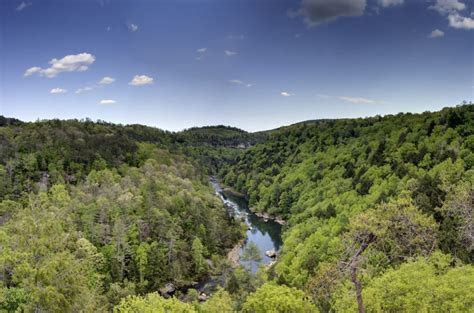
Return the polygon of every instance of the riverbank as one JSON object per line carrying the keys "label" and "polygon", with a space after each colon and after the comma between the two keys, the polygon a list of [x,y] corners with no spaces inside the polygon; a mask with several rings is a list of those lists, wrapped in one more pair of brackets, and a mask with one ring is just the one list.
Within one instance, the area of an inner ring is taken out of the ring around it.
{"label": "riverbank", "polygon": [[[284,220],[282,216],[275,216],[265,212],[266,213],[261,213],[256,211],[254,207],[249,207],[248,209],[258,217],[263,219],[265,222],[269,220],[272,220],[281,225],[286,225],[287,222]],[[221,185],[223,193],[224,192],[239,197],[246,199],[248,202],[248,198],[246,194],[240,192],[229,186],[223,186]],[[217,178],[213,178],[217,183]]]}
{"label": "riverbank", "polygon": [[238,197],[241,197],[247,199],[247,196],[245,194],[238,191],[231,187],[227,186],[226,186],[222,188],[223,192],[225,192],[229,194],[232,194]]}
{"label": "riverbank", "polygon": [[257,212],[256,211],[254,208],[250,207],[249,210],[256,215],[256,216],[261,218],[265,220],[264,221],[272,220],[281,225],[286,225],[287,222],[280,216],[274,216],[270,214]]}
{"label": "riverbank", "polygon": [[228,253],[227,255],[227,259],[232,268],[235,268],[239,266],[240,264],[240,252],[242,248],[245,241],[245,239],[242,239],[239,243],[234,246]]}
{"label": "riverbank", "polygon": [[[275,259],[269,256],[264,253],[270,251],[279,251],[282,244],[281,232],[282,230],[282,220],[278,218],[280,223],[273,219],[275,217],[268,215],[261,215],[251,211],[248,206],[248,198],[243,194],[228,186],[221,186],[216,177],[211,177],[210,181],[218,196],[224,203],[227,208],[229,215],[240,220],[247,225],[245,232],[245,236],[227,252],[227,262],[234,268],[241,265],[247,266],[251,265],[251,270],[254,274],[260,265],[266,265]],[[241,255],[249,243],[257,246],[261,257],[261,261],[250,263],[241,259]]]}

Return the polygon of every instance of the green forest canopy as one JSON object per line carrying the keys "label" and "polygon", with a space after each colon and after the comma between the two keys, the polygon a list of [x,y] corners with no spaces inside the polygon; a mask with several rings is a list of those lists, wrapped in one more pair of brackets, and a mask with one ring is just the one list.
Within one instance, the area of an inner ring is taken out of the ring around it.
{"label": "green forest canopy", "polygon": [[[139,125],[116,125],[100,121],[56,120],[25,123],[14,119],[0,118],[0,311],[94,312],[99,311],[134,312],[228,312],[239,310],[246,312],[352,312],[363,306],[367,312],[467,312],[474,307],[473,237],[474,183],[474,105],[468,104],[431,113],[405,114],[356,119],[310,121],[256,134],[225,126],[188,129],[177,134]],[[226,270],[226,252],[242,238],[242,226],[230,216],[208,183],[208,174],[218,174],[224,183],[246,194],[250,204],[255,210],[286,218],[283,249],[276,265],[268,271],[260,270],[253,276],[243,267],[230,272],[225,286],[202,305],[191,291],[184,297],[165,299],[156,292],[170,282],[179,288]]]}

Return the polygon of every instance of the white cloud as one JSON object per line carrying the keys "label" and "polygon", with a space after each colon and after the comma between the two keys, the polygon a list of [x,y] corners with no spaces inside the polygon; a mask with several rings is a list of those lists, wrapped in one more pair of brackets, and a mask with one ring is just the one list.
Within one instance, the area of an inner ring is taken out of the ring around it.
{"label": "white cloud", "polygon": [[460,29],[465,29],[467,30],[474,29],[474,20],[472,17],[462,16],[459,12],[466,9],[466,5],[458,0],[437,0],[435,4],[428,8],[435,10],[442,15],[446,15],[449,22],[449,26],[453,28]]}
{"label": "white cloud", "polygon": [[137,86],[152,84],[154,80],[153,78],[146,75],[135,75],[133,79],[129,83],[130,85]]}
{"label": "white cloud", "polygon": [[227,50],[225,50],[224,53],[228,56],[234,56],[238,54],[238,52]]}
{"label": "white cloud", "polygon": [[108,99],[103,99],[105,100],[101,100],[99,103],[99,104],[104,105],[116,104],[115,103],[117,102],[114,100]]}
{"label": "white cloud", "polygon": [[457,0],[437,0],[435,5],[430,6],[429,8],[435,10],[441,14],[444,15],[457,12],[457,11],[461,11],[465,9],[466,8],[465,4]]}
{"label": "white cloud", "polygon": [[313,27],[324,23],[333,21],[340,17],[360,16],[364,13],[367,2],[366,0],[302,0],[300,6],[297,10],[290,10],[287,14],[291,17],[302,17],[305,24],[309,27]]}
{"label": "white cloud", "polygon": [[128,29],[132,32],[134,32],[138,30],[138,26],[136,24],[130,23],[131,24],[127,24]]}
{"label": "white cloud", "polygon": [[404,0],[378,0],[379,4],[383,7],[387,7],[401,5],[404,3]]}
{"label": "white cloud", "polygon": [[357,104],[372,104],[376,102],[375,100],[359,97],[352,97],[340,96],[336,98],[338,98],[345,101]]}
{"label": "white cloud", "polygon": [[448,17],[449,25],[454,28],[459,29],[465,29],[467,30],[474,29],[474,19],[470,17],[465,17],[460,15],[456,13],[448,15]]}
{"label": "white cloud", "polygon": [[294,94],[286,91],[284,91],[279,94],[282,96],[287,97],[294,96]]}
{"label": "white cloud", "polygon": [[201,53],[205,53],[207,50],[207,48],[201,48],[196,50],[198,51],[196,52]]}
{"label": "white cloud", "polygon": [[17,11],[21,11],[28,7],[32,5],[32,3],[30,2],[22,1],[18,7],[16,9]]}
{"label": "white cloud", "polygon": [[428,37],[431,38],[437,38],[442,37],[446,34],[444,32],[438,29],[436,29],[432,31]]}
{"label": "white cloud", "polygon": [[68,55],[59,60],[55,58],[48,63],[52,66],[44,69],[36,66],[30,68],[25,71],[24,76],[30,76],[34,74],[38,74],[50,78],[57,76],[60,72],[71,72],[78,71],[76,72],[86,71],[91,64],[95,61],[95,57],[91,54],[87,53],[83,53],[75,55]]}
{"label": "white cloud", "polygon": [[115,80],[114,78],[107,76],[105,77],[103,77],[98,83],[98,84],[103,85],[108,85],[114,82]]}
{"label": "white cloud", "polygon": [[32,67],[26,70],[24,74],[25,77],[30,76],[36,73],[40,73],[42,69],[39,67],[36,66]]}
{"label": "white cloud", "polygon": [[318,97],[324,99],[328,99],[331,97],[329,95],[325,94],[317,94]]}
{"label": "white cloud", "polygon": [[80,88],[75,91],[76,94],[80,94],[80,93],[93,90],[93,87],[83,87],[85,88]]}
{"label": "white cloud", "polygon": [[244,85],[242,86],[248,87],[248,88],[253,86],[253,84],[243,82],[243,81],[235,79],[231,80],[229,80],[230,83],[240,85]]}
{"label": "white cloud", "polygon": [[50,90],[50,93],[53,94],[62,94],[67,92],[67,90],[66,89],[58,88],[54,88]]}

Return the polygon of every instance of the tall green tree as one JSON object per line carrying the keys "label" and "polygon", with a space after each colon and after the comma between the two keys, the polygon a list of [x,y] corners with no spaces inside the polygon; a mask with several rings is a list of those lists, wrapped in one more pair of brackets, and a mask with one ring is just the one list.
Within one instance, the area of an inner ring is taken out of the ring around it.
{"label": "tall green tree", "polygon": [[254,263],[258,263],[262,261],[261,251],[259,249],[255,242],[249,242],[245,247],[241,257],[242,260],[249,263],[250,271],[253,267]]}
{"label": "tall green tree", "polygon": [[300,313],[320,312],[312,303],[308,301],[306,295],[301,291],[294,288],[267,283],[261,287],[254,293],[248,297],[243,306],[242,312],[263,313],[271,312],[274,313],[279,313],[302,312]]}

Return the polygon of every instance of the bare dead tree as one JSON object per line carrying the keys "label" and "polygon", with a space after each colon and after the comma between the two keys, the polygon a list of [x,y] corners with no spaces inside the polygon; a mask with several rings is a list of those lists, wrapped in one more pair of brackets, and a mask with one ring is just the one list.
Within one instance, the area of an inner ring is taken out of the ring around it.
{"label": "bare dead tree", "polygon": [[361,255],[367,248],[376,238],[374,234],[369,234],[366,239],[362,241],[362,243],[359,248],[353,256],[349,264],[351,280],[355,286],[358,309],[359,313],[365,313],[365,308],[363,303],[362,292],[362,285],[360,281],[357,276],[357,272],[359,263],[359,259]]}

